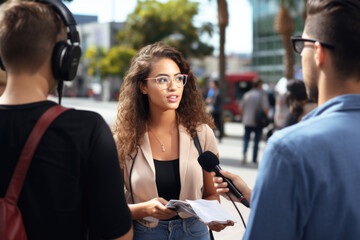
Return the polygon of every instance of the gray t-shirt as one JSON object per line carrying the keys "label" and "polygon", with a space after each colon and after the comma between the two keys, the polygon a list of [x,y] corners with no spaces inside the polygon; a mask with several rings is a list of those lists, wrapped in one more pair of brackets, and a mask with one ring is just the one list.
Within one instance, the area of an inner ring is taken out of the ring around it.
{"label": "gray t-shirt", "polygon": [[244,95],[242,102],[242,121],[245,126],[254,127],[256,127],[255,119],[255,115],[256,111],[261,109],[264,111],[268,109],[269,107],[269,102],[266,93],[261,90],[257,89],[252,89]]}

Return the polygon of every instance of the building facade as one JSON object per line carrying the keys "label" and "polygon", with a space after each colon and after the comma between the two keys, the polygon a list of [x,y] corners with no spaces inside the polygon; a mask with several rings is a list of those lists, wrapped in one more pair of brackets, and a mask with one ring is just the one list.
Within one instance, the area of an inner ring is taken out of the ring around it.
{"label": "building facade", "polygon": [[88,67],[84,55],[89,48],[94,47],[109,49],[117,44],[116,41],[116,34],[123,28],[124,24],[123,22],[113,22],[99,23],[97,16],[87,15],[74,15],[75,20],[77,23],[77,28],[79,33],[82,51],[82,59],[79,66],[77,76],[75,80],[71,82],[65,82],[64,96],[69,96],[86,97],[93,96],[97,98],[102,97],[103,100],[115,100],[117,92],[119,91],[121,78],[116,76],[110,76],[102,80],[100,76],[92,76],[87,73]]}
{"label": "building facade", "polygon": [[[276,82],[283,77],[284,70],[283,57],[285,53],[282,44],[281,36],[274,30],[274,20],[279,8],[279,1],[275,0],[250,0],[253,11],[253,53],[252,57],[253,71],[258,72],[261,77],[267,82],[271,83]],[[304,22],[302,15],[303,8],[302,3],[304,1],[298,1],[298,9],[289,11],[293,18],[295,29],[293,35],[301,35],[303,30]],[[295,67],[294,65],[295,78],[301,78],[301,58],[295,53]]]}

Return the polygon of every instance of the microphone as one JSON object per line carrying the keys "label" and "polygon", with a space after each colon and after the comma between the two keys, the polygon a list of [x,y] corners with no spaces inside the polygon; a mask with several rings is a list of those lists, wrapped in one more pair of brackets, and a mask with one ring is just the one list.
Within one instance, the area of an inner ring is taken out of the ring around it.
{"label": "microphone", "polygon": [[218,177],[222,177],[225,182],[227,182],[230,192],[234,194],[237,199],[244,205],[249,208],[249,204],[248,202],[241,192],[235,187],[231,180],[223,176],[220,172],[221,168],[219,165],[219,160],[217,156],[213,153],[209,151],[205,151],[198,157],[198,161],[201,166],[205,171],[209,172],[214,171]]}

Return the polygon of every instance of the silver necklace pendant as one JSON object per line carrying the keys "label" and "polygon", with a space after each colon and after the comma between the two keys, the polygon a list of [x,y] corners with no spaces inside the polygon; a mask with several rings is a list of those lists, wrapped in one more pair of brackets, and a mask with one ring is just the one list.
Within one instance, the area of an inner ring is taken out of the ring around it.
{"label": "silver necklace pendant", "polygon": [[161,144],[161,151],[164,152],[165,152],[165,148],[164,144]]}

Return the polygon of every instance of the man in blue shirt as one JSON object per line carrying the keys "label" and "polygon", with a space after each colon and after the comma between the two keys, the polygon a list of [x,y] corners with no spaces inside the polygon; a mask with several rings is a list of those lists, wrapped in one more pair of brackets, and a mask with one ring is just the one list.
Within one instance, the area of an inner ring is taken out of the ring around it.
{"label": "man in blue shirt", "polygon": [[[307,6],[307,19],[302,37],[293,37],[292,41],[295,52],[301,54],[304,79],[309,97],[318,99],[319,107],[306,116],[301,122],[278,132],[270,139],[264,152],[253,193],[239,177],[224,171],[223,174],[231,179],[247,199],[251,199],[250,204],[252,209],[244,239],[360,239],[360,191],[359,187],[360,179],[360,66],[360,0],[309,0]],[[226,185],[220,178],[214,177],[215,186],[220,194],[227,191]]]}

